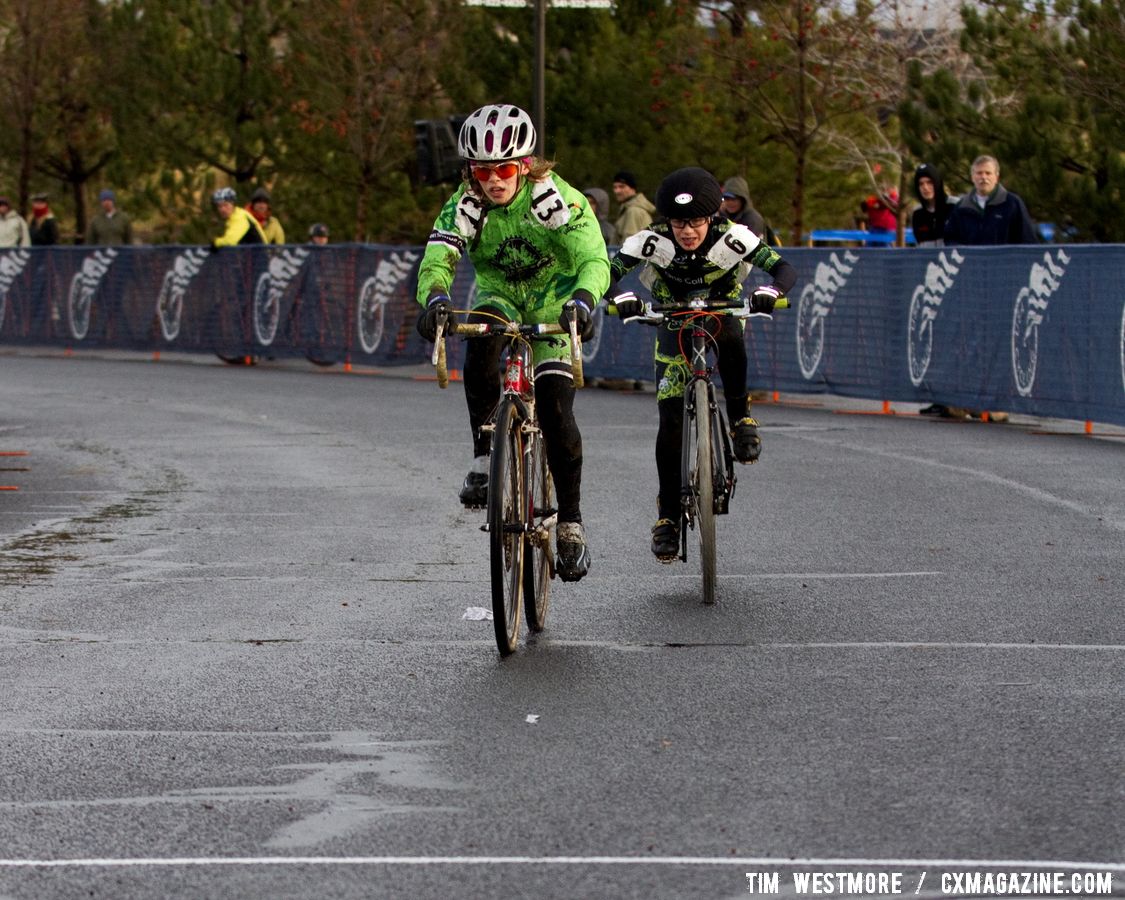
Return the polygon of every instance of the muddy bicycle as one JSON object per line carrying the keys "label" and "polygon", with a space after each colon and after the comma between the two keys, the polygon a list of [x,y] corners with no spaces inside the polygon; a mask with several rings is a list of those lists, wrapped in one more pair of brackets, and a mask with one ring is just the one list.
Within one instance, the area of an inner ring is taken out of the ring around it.
{"label": "muddy bicycle", "polygon": [[[688,530],[696,532],[702,580],[702,603],[710,605],[716,600],[716,515],[727,515],[737,482],[731,437],[722,405],[717,403],[708,351],[714,339],[705,326],[710,318],[723,314],[742,319],[761,314],[751,312],[747,299],[723,300],[705,297],[692,297],[685,303],[657,305],[646,301],[642,316],[623,320],[657,326],[671,320],[680,321],[680,352],[688,362],[690,374],[685,387],[681,466],[680,561],[687,562]],[[786,308],[789,300],[781,296],[775,303],[774,309]]]}
{"label": "muddy bicycle", "polygon": [[[536,634],[546,627],[550,582],[555,576],[554,558],[551,549],[558,513],[543,437],[537,418],[531,343],[568,333],[558,323],[525,325],[517,322],[459,323],[439,317],[432,361],[436,369],[439,386],[446,387],[449,380],[444,335],[457,334],[471,338],[504,335],[508,340],[500,400],[492,417],[480,430],[492,433],[486,521],[482,529],[489,534],[492,611],[495,635],[500,654],[505,657],[515,651],[520,633],[521,614],[526,614],[528,630]],[[570,327],[572,373],[576,387],[582,387],[582,360],[576,320],[572,317]]]}

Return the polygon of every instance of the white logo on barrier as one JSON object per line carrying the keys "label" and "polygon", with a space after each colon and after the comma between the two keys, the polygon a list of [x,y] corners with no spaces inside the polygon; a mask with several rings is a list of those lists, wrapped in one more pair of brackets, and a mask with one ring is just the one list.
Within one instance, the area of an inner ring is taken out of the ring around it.
{"label": "white logo on barrier", "polygon": [[1044,252],[1042,264],[1036,262],[1031,266],[1028,285],[1020,289],[1014,304],[1011,333],[1011,354],[1014,376],[1018,393],[1022,396],[1031,396],[1036,374],[1039,337],[1039,329],[1046,315],[1049,297],[1058,289],[1070,258],[1061,248],[1053,253]]}
{"label": "white logo on barrier", "polygon": [[798,359],[803,376],[808,380],[812,379],[822,359],[825,341],[825,318],[831,310],[838,290],[846,284],[847,278],[861,257],[848,251],[843,251],[843,260],[835,253],[830,254],[828,263],[817,263],[813,283],[803,288],[798,307],[797,334],[797,345]]}
{"label": "white logo on barrier", "polygon": [[1125,391],[1125,305],[1123,305],[1121,332],[1121,364],[1123,391]]}
{"label": "white logo on barrier", "polygon": [[99,287],[103,277],[118,254],[117,250],[108,248],[100,250],[85,258],[78,273],[73,277],[69,291],[67,308],[70,333],[75,340],[83,340],[88,333],[93,298]]}
{"label": "white logo on barrier", "polygon": [[205,248],[191,248],[181,253],[174,259],[172,267],[165,274],[156,304],[157,317],[164,339],[169,342],[173,341],[177,338],[181,325],[183,300],[190,282],[201,269],[209,254],[209,250]]}
{"label": "white logo on barrier", "polygon": [[389,252],[379,261],[374,275],[365,280],[360,289],[357,300],[357,332],[360,345],[365,353],[372,354],[377,350],[384,332],[385,308],[401,281],[408,276],[420,253],[412,251]]}
{"label": "white logo on barrier", "polygon": [[253,307],[253,327],[256,340],[263,346],[269,346],[275,337],[280,318],[280,299],[294,278],[300,271],[310,253],[309,249],[301,248],[287,249],[272,254],[267,271],[260,276],[255,289]]}
{"label": "white logo on barrier", "polygon": [[0,256],[0,331],[2,331],[5,317],[8,294],[11,286],[24,269],[31,256],[30,252],[26,250],[17,250]]}
{"label": "white logo on barrier", "polygon": [[934,325],[945,293],[953,283],[964,257],[955,250],[950,250],[948,257],[945,252],[939,253],[937,261],[928,263],[922,284],[918,285],[913,293],[909,312],[908,327],[908,362],[911,381],[916,388],[922,383],[932,357]]}

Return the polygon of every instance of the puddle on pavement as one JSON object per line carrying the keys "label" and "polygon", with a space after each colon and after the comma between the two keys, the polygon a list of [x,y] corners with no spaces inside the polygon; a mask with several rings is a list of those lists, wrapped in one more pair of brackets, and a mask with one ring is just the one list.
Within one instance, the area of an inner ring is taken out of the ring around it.
{"label": "puddle on pavement", "polygon": [[18,535],[0,545],[0,585],[17,585],[52,576],[62,565],[80,560],[83,546],[95,543],[109,543],[117,538],[104,527],[117,522],[150,516],[164,507],[163,499],[184,489],[185,479],[178,472],[166,471],[159,486],[145,490],[80,516],[52,522],[31,532]]}
{"label": "puddle on pavement", "polygon": [[[271,747],[290,744],[301,749],[307,760],[263,766],[262,772],[273,773],[273,783],[246,785],[233,784],[171,790],[154,794],[82,799],[32,799],[0,802],[0,810],[73,811],[86,808],[137,808],[173,804],[210,809],[223,804],[267,804],[286,811],[263,844],[268,848],[289,849],[310,847],[347,836],[391,815],[458,812],[461,806],[434,802],[437,798],[466,791],[471,786],[455,782],[438,773],[434,757],[442,743],[428,740],[388,741],[366,732],[332,732],[315,734],[272,734],[262,748],[268,760]],[[87,740],[128,738],[131,733],[82,731]],[[155,737],[181,742],[194,736],[192,732],[152,733]],[[220,736],[212,731],[205,736],[214,741]],[[50,730],[51,737],[61,736],[59,729]],[[231,732],[231,738],[241,741],[241,735]]]}

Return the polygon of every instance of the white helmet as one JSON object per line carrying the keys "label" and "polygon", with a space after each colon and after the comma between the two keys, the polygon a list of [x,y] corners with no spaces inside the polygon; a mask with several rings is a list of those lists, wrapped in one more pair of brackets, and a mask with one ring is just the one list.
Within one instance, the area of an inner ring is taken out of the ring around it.
{"label": "white helmet", "polygon": [[472,113],[463,123],[459,133],[458,144],[459,155],[464,159],[474,161],[502,161],[533,155],[536,145],[536,130],[529,115],[518,107],[506,104],[484,106]]}

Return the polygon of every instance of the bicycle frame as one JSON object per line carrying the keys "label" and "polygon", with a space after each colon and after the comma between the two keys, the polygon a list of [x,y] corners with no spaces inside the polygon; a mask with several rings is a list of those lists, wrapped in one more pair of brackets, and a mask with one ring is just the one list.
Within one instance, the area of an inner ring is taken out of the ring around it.
{"label": "bicycle frame", "polygon": [[[712,463],[710,467],[712,505],[714,514],[726,514],[737,483],[734,467],[734,456],[723,408],[717,403],[715,388],[712,378],[713,368],[708,356],[708,348],[712,337],[704,326],[707,316],[705,312],[691,311],[682,314],[690,317],[687,324],[690,329],[691,347],[683,348],[692,374],[685,385],[681,464],[682,521],[694,531],[697,526],[698,489],[693,483],[693,465],[695,461],[692,448],[696,430],[694,424],[699,415],[697,404],[702,400],[707,404],[709,414],[706,418],[710,426]],[[681,561],[687,560],[687,528],[681,527]],[[703,386],[702,397],[696,389],[697,384]]]}
{"label": "bicycle frame", "polygon": [[[528,340],[514,335],[509,342],[498,410],[505,400],[510,400],[518,410],[522,440],[523,472],[530,472],[536,443],[542,441],[542,433],[537,419],[531,346]],[[523,532],[531,543],[546,552],[551,579],[554,577],[554,560],[550,553],[550,533],[557,523],[557,510],[538,520],[548,511],[535,509],[533,499],[529,495],[526,506]],[[496,429],[496,413],[480,430],[494,435]],[[481,529],[488,530],[487,522]]]}
{"label": "bicycle frame", "polygon": [[[538,423],[534,387],[535,377],[531,349],[531,340],[564,333],[559,325],[521,325],[517,323],[461,323],[447,326],[451,333],[475,337],[502,335],[508,338],[507,356],[497,410],[508,399],[516,406],[520,417],[525,471],[529,471],[534,442],[543,440]],[[530,540],[537,545],[549,551],[550,530],[556,524],[557,511],[535,525],[534,521],[537,511],[529,503],[524,529]],[[435,349],[435,359],[441,357],[444,361],[444,346],[440,327]],[[481,428],[482,432],[495,433],[496,413]],[[553,577],[553,559],[548,552]],[[439,385],[443,381],[439,363]],[[481,529],[487,530],[487,524]]]}
{"label": "bicycle frame", "polygon": [[[492,434],[486,521],[481,530],[489,531],[494,630],[502,657],[515,651],[518,641],[521,610],[525,609],[529,631],[538,632],[545,626],[550,582],[556,575],[550,537],[558,519],[542,431],[537,420],[532,341],[566,333],[559,324],[523,325],[517,322],[474,323],[454,324],[439,318],[433,357],[440,387],[449,383],[444,336],[446,332],[471,336],[502,335],[508,345],[499,403],[480,431]],[[581,385],[581,348],[573,316],[569,331],[572,338],[571,362],[576,385]]]}

